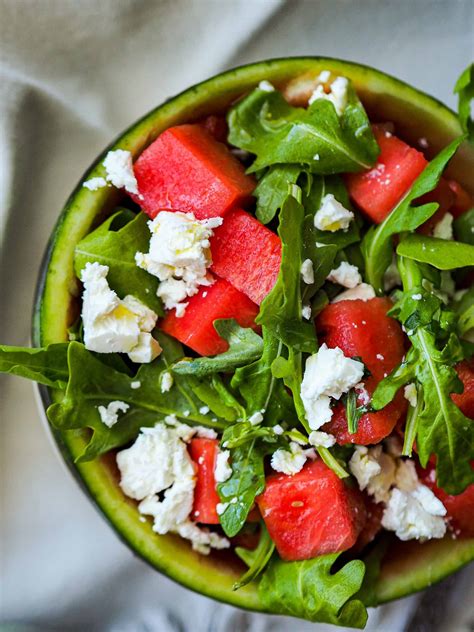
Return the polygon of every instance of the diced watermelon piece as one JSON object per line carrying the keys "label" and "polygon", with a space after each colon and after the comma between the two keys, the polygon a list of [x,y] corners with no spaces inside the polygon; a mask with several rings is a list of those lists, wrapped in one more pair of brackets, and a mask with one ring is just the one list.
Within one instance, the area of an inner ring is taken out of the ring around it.
{"label": "diced watermelon piece", "polygon": [[[380,381],[397,366],[401,363],[404,353],[404,335],[397,321],[387,316],[387,311],[393,306],[389,298],[374,298],[368,301],[357,300],[349,301],[342,301],[328,305],[321,313],[316,321],[319,339],[331,348],[339,347],[347,357],[360,357],[372,375],[364,381],[366,391],[371,395]],[[325,431],[333,434],[339,444],[354,443],[362,445],[377,443],[390,434],[399,418],[406,409],[406,401],[400,391],[394,400],[380,411],[363,415],[359,421],[357,433],[353,434],[348,433],[345,406],[340,402],[334,407],[332,420],[324,426]],[[359,397],[358,401],[359,405],[363,404],[363,398]]]}
{"label": "diced watermelon piece", "polygon": [[417,231],[426,235],[432,235],[434,227],[444,216],[448,211],[451,212],[452,206],[455,200],[455,196],[447,180],[443,178],[441,178],[436,188],[431,192],[421,197],[418,202],[420,205],[432,202],[436,202],[439,206],[434,215],[418,228]]}
{"label": "diced watermelon piece", "polygon": [[464,387],[463,393],[459,394],[451,394],[451,397],[455,404],[458,406],[465,416],[474,420],[474,357],[469,360],[465,360],[459,363],[455,366],[458,376],[463,383]]}
{"label": "diced watermelon piece", "polygon": [[194,502],[191,516],[194,521],[205,524],[219,524],[219,517],[216,510],[217,505],[220,501],[216,488],[216,483],[214,473],[218,450],[219,443],[217,439],[199,438],[193,438],[190,443],[189,448],[190,455],[197,468],[197,475],[196,484],[194,492]]}
{"label": "diced watermelon piece", "polygon": [[363,550],[367,545],[373,541],[382,528],[381,523],[385,506],[381,503],[375,503],[371,498],[364,494],[364,498],[366,509],[367,518],[362,530],[358,538],[354,548],[354,553]]}
{"label": "diced watermelon piece", "polygon": [[233,318],[243,327],[249,327],[256,328],[255,319],[258,313],[258,306],[224,279],[216,279],[212,286],[203,286],[197,294],[189,298],[185,313],[181,318],[176,317],[175,310],[170,311],[160,323],[161,329],[201,355],[210,356],[225,352],[228,348],[228,343],[218,335],[213,325],[216,319]]}
{"label": "diced watermelon piece", "polygon": [[474,207],[474,199],[457,181],[453,180],[449,180],[448,183],[455,197],[454,201],[450,209],[450,211],[456,219],[457,218],[464,213]]}
{"label": "diced watermelon piece", "polygon": [[381,127],[374,126],[374,133],[380,148],[380,153],[376,165],[371,169],[364,172],[346,175],[346,183],[350,197],[360,210],[366,214],[374,223],[381,223],[407,191],[426,166],[427,162],[423,154],[407,144]]}
{"label": "diced watermelon piece", "polygon": [[365,505],[361,494],[358,490],[350,488],[321,460],[306,464],[300,472],[292,476],[281,474],[273,474],[267,477],[265,491],[256,499],[269,533],[282,559],[289,561],[309,559],[321,555],[347,550],[354,545],[361,531],[366,519]]}
{"label": "diced watermelon piece", "polygon": [[447,511],[447,522],[450,529],[456,537],[474,537],[474,484],[469,485],[464,492],[458,495],[450,495],[436,485],[436,479],[434,466],[430,463],[427,469],[423,470],[420,467],[419,474],[422,483],[430,488],[437,497],[441,500]]}
{"label": "diced watermelon piece", "polygon": [[211,240],[212,265],[211,269],[214,273],[230,282],[233,286],[243,292],[256,303],[260,304],[273,287],[277,279],[281,261],[281,242],[279,237],[250,214],[242,210],[235,210],[226,215],[222,225],[214,230],[214,234]]}
{"label": "diced watermelon piece", "polygon": [[244,168],[225,145],[216,141],[201,124],[174,126],[161,134],[139,157],[134,166],[134,170],[140,194],[131,196],[152,219],[162,209],[194,213],[197,219],[222,216],[235,207],[244,205],[250,201],[255,185],[254,179],[246,174]]}

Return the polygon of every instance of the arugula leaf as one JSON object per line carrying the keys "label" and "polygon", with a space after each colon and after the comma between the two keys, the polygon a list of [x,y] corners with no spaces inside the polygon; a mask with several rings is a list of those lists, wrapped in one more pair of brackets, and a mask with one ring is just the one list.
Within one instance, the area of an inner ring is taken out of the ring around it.
{"label": "arugula leaf", "polygon": [[286,421],[291,424],[296,421],[296,414],[291,396],[287,392],[282,381],[272,374],[271,367],[274,360],[282,354],[283,343],[263,326],[263,353],[258,360],[246,366],[236,369],[231,382],[231,387],[239,391],[246,403],[247,410],[254,412],[264,410],[266,416],[273,425],[281,421]]}
{"label": "arugula leaf", "polygon": [[464,139],[464,136],[456,139],[440,152],[426,167],[403,198],[380,225],[371,227],[367,232],[362,242],[362,250],[365,261],[367,282],[373,286],[378,293],[383,293],[383,276],[392,261],[392,237],[399,233],[414,230],[432,216],[438,207],[437,203],[429,203],[414,207],[413,202],[436,187],[446,165]]}
{"label": "arugula leaf", "polygon": [[267,565],[275,549],[275,545],[270,536],[264,522],[261,520],[261,533],[257,547],[253,550],[246,549],[241,547],[235,547],[235,553],[248,565],[248,569],[237,582],[235,582],[232,589],[236,590],[248,584],[261,574]]}
{"label": "arugula leaf", "polygon": [[156,293],[158,286],[158,279],[137,266],[135,262],[135,252],[140,251],[144,252],[148,250],[150,234],[147,224],[147,217],[144,213],[134,214],[131,210],[123,209],[111,216],[96,229],[77,244],[75,251],[74,267],[78,279],[82,270],[88,262],[98,262],[109,267],[109,272],[107,277],[110,287],[116,291],[120,298],[124,298],[127,294],[131,294],[140,300],[159,315],[164,314],[161,302]]}
{"label": "arugula leaf", "polygon": [[455,305],[454,308],[458,318],[457,323],[457,331],[459,336],[464,337],[472,330],[474,329],[474,287],[469,289]]}
{"label": "arugula leaf", "polygon": [[69,343],[56,343],[43,348],[26,348],[4,345],[0,345],[0,372],[15,375],[29,379],[53,388],[61,389],[65,389],[67,384],[69,373],[67,361],[67,350]]}
{"label": "arugula leaf", "polygon": [[367,612],[362,602],[354,598],[362,586],[365,569],[364,563],[360,560],[352,560],[333,573],[332,568],[341,554],[335,553],[303,561],[285,562],[276,557],[271,560],[259,583],[259,595],[265,608],[272,612],[306,619],[315,622],[322,622],[359,628],[363,628],[367,620]]}
{"label": "arugula leaf", "polygon": [[238,447],[251,442],[255,439],[261,439],[268,443],[274,444],[274,450],[276,444],[280,443],[280,438],[274,433],[272,429],[267,426],[259,425],[254,425],[247,421],[243,421],[226,428],[223,433],[221,444],[225,449],[230,449]]}
{"label": "arugula leaf", "polygon": [[413,234],[404,237],[399,244],[396,250],[397,254],[423,263],[427,263],[441,270],[450,270],[470,266],[474,266],[474,246],[460,242]]}
{"label": "arugula leaf", "polygon": [[229,350],[214,357],[202,357],[194,359],[182,359],[171,368],[175,374],[203,376],[219,372],[227,372],[253,361],[261,356],[263,348],[262,338],[250,328],[243,328],[233,319],[222,319],[214,321],[214,327],[219,335],[229,343]]}
{"label": "arugula leaf", "polygon": [[[90,460],[112,449],[126,444],[136,436],[141,427],[152,426],[166,415],[175,415],[185,423],[192,422],[219,429],[226,425],[223,421],[214,422],[207,416],[200,413],[201,402],[194,393],[195,378],[176,376],[174,385],[169,392],[162,393],[160,387],[162,372],[169,370],[170,364],[177,359],[176,355],[180,353],[181,346],[161,333],[159,339],[164,351],[153,363],[142,365],[135,376],[130,376],[102,363],[81,344],[76,342],[70,342],[68,349],[69,380],[63,400],[50,406],[47,412],[51,423],[60,430],[91,427],[93,432],[87,447],[78,460],[85,461]],[[118,422],[110,428],[102,423],[98,410],[98,405],[106,405],[115,400],[124,401],[130,408],[124,413],[120,414]],[[140,381],[140,388],[132,388],[132,382]]]}
{"label": "arugula leaf", "polygon": [[233,107],[228,114],[229,134],[228,140],[233,145],[257,155],[256,159],[249,171],[253,172],[268,166],[278,164],[296,164],[305,167],[313,173],[329,174],[358,171],[370,168],[376,160],[379,149],[374,137],[365,111],[351,84],[348,90],[348,104],[341,117],[337,115],[333,104],[326,100],[316,100],[307,109],[291,107],[279,91],[267,92],[257,88]]}
{"label": "arugula leaf", "polygon": [[230,465],[233,473],[228,480],[218,484],[217,489],[221,502],[225,504],[225,508],[219,517],[222,528],[228,537],[233,537],[240,531],[257,496],[265,490],[264,457],[267,451],[265,447],[254,440],[231,450]]}
{"label": "arugula leaf", "polygon": [[415,366],[418,359],[417,353],[411,347],[402,363],[392,371],[389,375],[379,382],[371,398],[371,408],[375,411],[381,410],[393,400],[400,388],[415,378]]}
{"label": "arugula leaf", "polygon": [[471,116],[471,103],[474,98],[474,63],[471,63],[463,72],[458,79],[454,88],[454,93],[458,95],[458,114],[461,125],[464,132],[468,133],[470,142],[474,140],[474,122]]}
{"label": "arugula leaf", "polygon": [[[399,264],[405,295],[392,311],[403,323],[411,322],[407,333],[413,346],[406,367],[400,371],[401,379],[409,381],[416,379],[418,392],[421,398],[416,417],[411,423],[416,429],[416,440],[418,453],[422,466],[425,467],[431,455],[435,454],[437,458],[437,484],[449,494],[458,494],[474,481],[474,473],[469,462],[474,459],[474,425],[452,401],[451,394],[462,391],[462,385],[453,366],[457,362],[463,358],[463,349],[453,329],[456,324],[451,312],[439,305],[439,309],[433,312],[433,304],[424,313],[422,305],[414,318],[409,312],[410,299],[405,296],[412,295],[421,285],[423,279],[419,265],[412,260],[401,258]],[[379,385],[374,397],[379,389],[386,388]],[[422,304],[422,300],[414,303]]]}
{"label": "arugula leaf", "polygon": [[275,216],[285,200],[288,194],[288,185],[296,183],[302,171],[301,167],[297,165],[276,165],[269,168],[258,184],[254,192],[257,199],[256,212],[256,216],[263,224],[268,224]]}
{"label": "arugula leaf", "polygon": [[461,214],[453,223],[454,233],[456,240],[472,245],[474,245],[474,208],[471,209]]}

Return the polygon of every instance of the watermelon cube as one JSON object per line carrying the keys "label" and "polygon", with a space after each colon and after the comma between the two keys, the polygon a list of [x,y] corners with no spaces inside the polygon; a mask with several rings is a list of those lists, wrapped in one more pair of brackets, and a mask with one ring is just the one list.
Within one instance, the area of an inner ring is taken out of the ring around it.
{"label": "watermelon cube", "polygon": [[161,134],[139,157],[133,166],[140,194],[131,196],[150,217],[154,218],[160,210],[175,210],[194,213],[197,219],[202,219],[224,215],[230,210],[249,202],[255,186],[253,177],[246,175],[243,165],[236,159],[225,145],[219,142],[200,124],[174,126]]}
{"label": "watermelon cube", "polygon": [[281,474],[273,474],[267,477],[265,491],[256,499],[267,528],[281,558],[287,561],[304,560],[318,556],[346,550],[354,546],[366,520],[366,512],[363,498],[359,490],[349,487],[319,459],[305,465],[300,472],[292,476]]}
{"label": "watermelon cube", "polygon": [[219,443],[217,439],[198,438],[193,438],[189,446],[189,450],[191,458],[196,465],[197,474],[196,483],[194,491],[194,502],[191,516],[194,521],[206,524],[219,524],[219,517],[217,513],[216,506],[220,501],[217,493],[215,477],[214,473],[218,451],[218,445]]}
{"label": "watermelon cube", "polygon": [[202,356],[212,356],[228,350],[228,343],[218,335],[213,325],[214,321],[218,319],[233,318],[243,327],[249,327],[256,328],[255,319],[258,313],[258,306],[224,279],[216,279],[212,286],[203,286],[197,294],[189,298],[187,307],[184,315],[178,319],[174,310],[170,311],[160,322],[161,329],[166,333],[176,338]]}
{"label": "watermelon cube", "polygon": [[423,154],[407,144],[383,128],[375,126],[374,133],[380,148],[380,154],[376,165],[368,171],[346,175],[346,183],[350,197],[360,210],[368,216],[375,223],[381,223],[404,195],[428,163]]}
{"label": "watermelon cube", "polygon": [[212,265],[211,269],[216,275],[229,281],[232,285],[252,299],[255,303],[260,304],[273,287],[277,279],[281,261],[281,242],[279,237],[250,214],[242,210],[238,209],[227,214],[221,226],[214,230],[214,235],[211,240]]}
{"label": "watermelon cube", "polygon": [[[339,347],[347,357],[360,357],[372,375],[363,381],[367,394],[361,392],[357,403],[362,406],[367,395],[371,395],[380,381],[397,366],[401,363],[404,353],[404,335],[398,322],[386,314],[393,305],[389,298],[374,298],[368,301],[356,300],[333,303],[324,308],[316,320],[316,325],[319,339],[331,348]],[[339,444],[353,443],[366,445],[379,442],[392,431],[398,420],[406,409],[407,402],[400,391],[393,401],[380,411],[363,415],[359,421],[357,433],[351,435],[348,430],[345,408],[342,403],[337,403],[333,410],[332,419],[324,426],[324,430],[334,435]]]}

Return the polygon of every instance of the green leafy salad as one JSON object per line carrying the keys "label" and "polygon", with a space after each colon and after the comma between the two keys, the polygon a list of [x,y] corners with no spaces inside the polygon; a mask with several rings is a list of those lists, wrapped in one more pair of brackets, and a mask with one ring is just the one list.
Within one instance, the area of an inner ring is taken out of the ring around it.
{"label": "green leafy salad", "polygon": [[50,423],[59,433],[78,432],[86,439],[79,462],[112,455],[122,493],[136,502],[137,518],[148,521],[157,535],[176,534],[201,555],[238,556],[244,569],[233,590],[256,581],[261,601],[268,611],[346,626],[364,627],[382,557],[392,542],[474,537],[474,201],[467,189],[446,171],[452,157],[473,132],[468,106],[473,95],[472,65],[456,84],[464,133],[433,156],[425,138],[414,148],[390,121],[371,122],[350,80],[325,70],[314,79],[302,107],[266,80],[239,98],[226,113],[165,130],[134,160],[125,148],[108,152],[97,175],[82,184],[93,194],[108,186],[123,190],[121,205],[75,246],[74,269],[81,288],[77,321],[70,323],[69,340],[37,349],[0,346],[0,371],[34,380],[62,394],[46,411]]}

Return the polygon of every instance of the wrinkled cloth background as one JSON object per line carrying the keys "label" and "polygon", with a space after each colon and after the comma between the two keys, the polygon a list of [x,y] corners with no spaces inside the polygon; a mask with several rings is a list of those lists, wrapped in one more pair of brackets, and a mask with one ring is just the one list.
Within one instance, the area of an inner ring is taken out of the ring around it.
{"label": "wrinkled cloth background", "polygon": [[[28,345],[33,293],[42,253],[62,205],[83,172],[106,144],[143,113],[190,85],[230,67],[263,58],[307,54],[335,56],[369,64],[400,77],[454,107],[451,89],[459,73],[473,59],[473,2],[469,0],[187,0],[0,0],[0,230],[1,248],[0,343]],[[246,613],[191,593],[150,569],[119,542],[57,459],[39,417],[31,384],[15,378],[1,379],[2,420],[1,451],[1,599],[3,630],[199,632],[268,631],[319,632],[333,628],[293,620]],[[369,629],[390,632],[409,630],[472,630],[474,618],[473,568],[430,592],[398,602],[371,614]]]}

